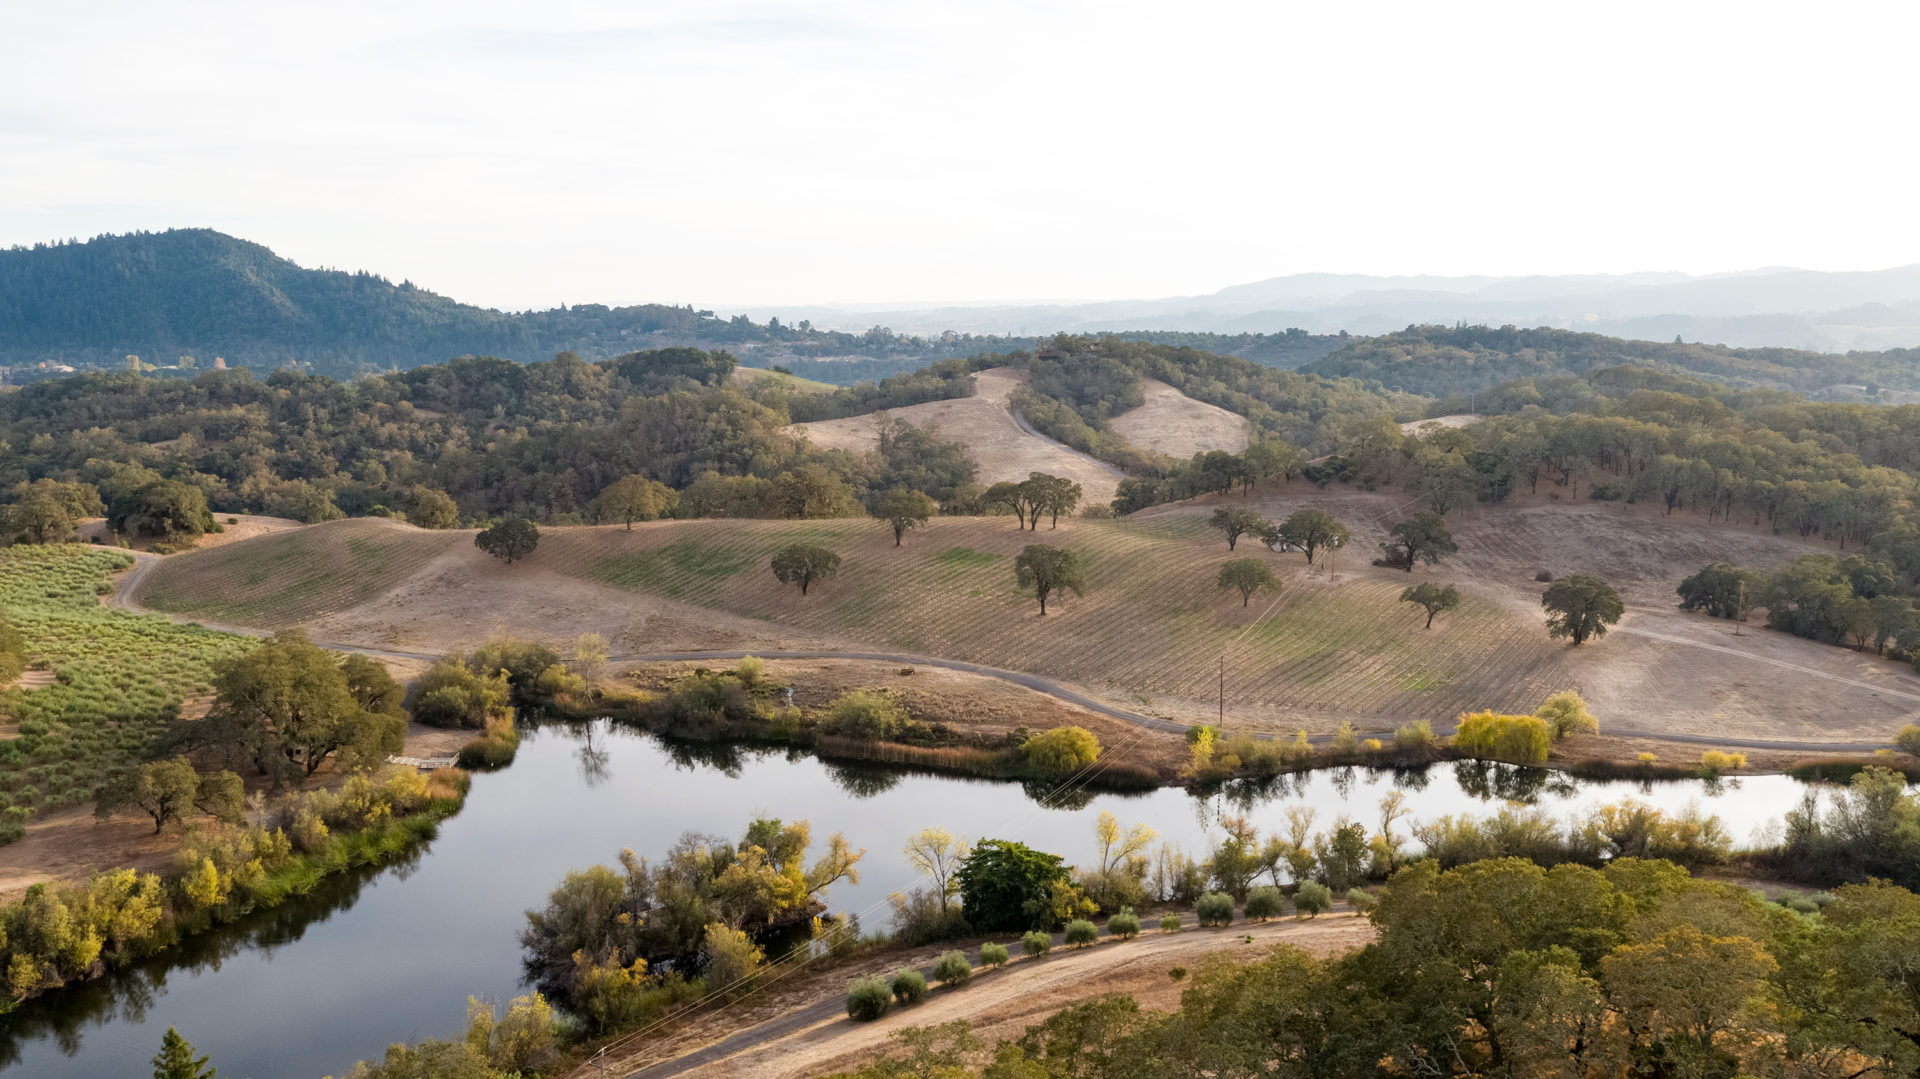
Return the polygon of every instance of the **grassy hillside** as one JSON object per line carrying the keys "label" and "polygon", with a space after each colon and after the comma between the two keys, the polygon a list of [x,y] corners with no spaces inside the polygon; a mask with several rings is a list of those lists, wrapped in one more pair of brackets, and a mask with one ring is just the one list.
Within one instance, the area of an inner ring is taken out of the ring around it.
{"label": "grassy hillside", "polygon": [[[1262,555],[1289,579],[1284,593],[1243,608],[1237,593],[1220,593],[1214,579],[1230,553],[1198,517],[1169,516],[1146,522],[1064,521],[1058,531],[1020,532],[1008,518],[940,519],[896,549],[885,526],[873,521],[676,521],[634,528],[550,528],[527,563],[507,569],[476,555],[462,555],[471,589],[513,585],[538,593],[541,573],[576,578],[628,594],[640,605],[650,596],[769,622],[823,637],[1037,672],[1090,685],[1123,702],[1138,695],[1210,700],[1217,688],[1220,656],[1225,651],[1230,701],[1273,715],[1335,710],[1390,720],[1450,716],[1466,708],[1531,706],[1556,687],[1556,652],[1533,619],[1514,617],[1489,599],[1475,597],[1430,633],[1398,595],[1404,577],[1360,567],[1333,584],[1306,573],[1297,556]],[[318,617],[375,597],[442,554],[469,549],[467,536],[394,528],[369,536],[342,522],[167,560],[152,576],[143,601],[195,617],[278,626]],[[1013,559],[1026,543],[1068,546],[1086,561],[1088,595],[1057,597],[1046,619],[1014,585]],[[841,573],[803,596],[775,580],[767,568],[773,551],[794,541],[823,544],[843,554]],[[579,630],[549,623],[563,616],[504,601],[502,610],[530,632]],[[431,602],[430,592],[450,587],[449,570],[388,608]]]}
{"label": "grassy hillside", "polygon": [[207,621],[273,629],[297,625],[331,611],[343,609],[382,595],[444,552],[472,544],[471,532],[429,532],[378,518],[358,518],[259,537],[250,541],[172,556],[148,576],[138,598],[141,605],[160,612],[188,614]]}

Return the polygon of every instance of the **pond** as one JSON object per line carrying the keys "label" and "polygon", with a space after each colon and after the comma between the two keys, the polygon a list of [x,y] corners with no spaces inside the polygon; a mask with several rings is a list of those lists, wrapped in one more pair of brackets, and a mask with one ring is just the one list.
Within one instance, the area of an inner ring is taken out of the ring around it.
{"label": "pond", "polygon": [[1178,789],[1039,801],[1020,785],[835,765],[783,751],[669,744],[603,723],[530,729],[513,766],[476,778],[466,807],[406,863],[344,876],[303,899],[188,943],[176,951],[86,986],[38,1000],[0,1019],[0,1074],[50,1079],[144,1075],[167,1026],[177,1026],[228,1077],[308,1079],[342,1074],[358,1059],[378,1056],[390,1042],[455,1035],[462,1027],[469,993],[500,1003],[523,991],[517,935],[527,908],[539,905],[566,870],[613,862],[622,846],[654,858],[686,830],[737,837],[756,815],[812,821],[816,854],[835,830],[866,852],[859,885],[839,884],[828,895],[832,910],[858,912],[869,929],[886,924],[886,895],[916,883],[898,850],[909,834],[932,824],[974,837],[1011,838],[1082,861],[1092,856],[1094,819],[1109,809],[1125,824],[1144,822],[1197,856],[1221,833],[1213,825],[1221,812],[1246,813],[1266,830],[1279,828],[1287,805],[1312,804],[1322,828],[1343,812],[1372,826],[1381,795],[1401,785],[1415,820],[1451,813],[1491,814],[1508,798],[1529,798],[1556,815],[1628,796],[1674,810],[1695,799],[1721,817],[1738,843],[1791,807],[1805,788],[1785,776],[1714,783],[1580,782],[1533,770],[1440,765],[1421,773],[1340,769],[1304,774],[1260,791],[1198,799]]}

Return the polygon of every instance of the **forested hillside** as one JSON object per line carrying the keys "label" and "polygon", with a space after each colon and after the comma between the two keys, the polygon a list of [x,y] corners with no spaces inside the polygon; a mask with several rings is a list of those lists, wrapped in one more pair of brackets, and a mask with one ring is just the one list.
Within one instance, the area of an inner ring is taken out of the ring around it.
{"label": "forested hillside", "polygon": [[1468,393],[1516,378],[1561,374],[1581,374],[1626,364],[1705,377],[1733,387],[1760,386],[1848,396],[1839,386],[1920,390],[1920,349],[1828,354],[1777,348],[1738,349],[1715,345],[1638,341],[1546,328],[1417,326],[1375,338],[1355,338],[1340,350],[1299,368],[1307,373],[1375,381],[1389,389],[1433,396]]}
{"label": "forested hillside", "polygon": [[1001,339],[899,337],[878,327],[861,335],[713,317],[711,312],[656,304],[611,308],[596,303],[516,313],[477,307],[369,273],[303,268],[263,247],[208,229],[186,229],[0,251],[0,364],[23,368],[49,361],[84,368],[123,367],[130,354],[153,366],[173,367],[186,355],[201,369],[216,361],[267,371],[293,363],[337,377],[446,361],[460,355],[492,355],[530,362],[569,349],[595,360],[642,348],[684,345],[723,347],[771,346],[782,356],[865,356],[896,359],[909,366],[1005,344]]}

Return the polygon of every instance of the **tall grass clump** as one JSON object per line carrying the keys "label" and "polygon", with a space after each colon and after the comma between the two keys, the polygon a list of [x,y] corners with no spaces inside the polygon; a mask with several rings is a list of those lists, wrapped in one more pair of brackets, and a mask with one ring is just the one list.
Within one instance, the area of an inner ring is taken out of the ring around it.
{"label": "tall grass clump", "polygon": [[514,760],[521,737],[511,718],[488,719],[483,735],[465,743],[458,752],[457,765],[468,770],[490,770],[506,766]]}

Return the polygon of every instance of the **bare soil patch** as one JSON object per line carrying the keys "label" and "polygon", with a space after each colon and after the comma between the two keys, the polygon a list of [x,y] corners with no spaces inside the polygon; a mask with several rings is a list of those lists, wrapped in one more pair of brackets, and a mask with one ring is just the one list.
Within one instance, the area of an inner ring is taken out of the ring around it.
{"label": "bare soil patch", "polygon": [[1245,449],[1248,443],[1248,420],[1236,413],[1188,397],[1172,386],[1154,379],[1143,379],[1144,404],[1112,418],[1109,425],[1136,448],[1186,461],[1196,453],[1218,450],[1237,453]]}
{"label": "bare soil patch", "polygon": [[155,873],[165,868],[180,839],[176,830],[156,835],[149,817],[119,816],[106,821],[97,821],[90,807],[78,807],[37,816],[27,824],[24,838],[0,848],[0,903],[16,900],[33,884],[54,880],[84,881],[96,870],[123,866]]}
{"label": "bare soil patch", "polygon": [[1418,433],[1421,429],[1430,427],[1449,428],[1462,428],[1482,420],[1484,416],[1468,413],[1470,414],[1451,414],[1443,416],[1405,422],[1399,425],[1402,431],[1409,434]]}
{"label": "bare soil patch", "polygon": [[[1119,478],[1110,467],[1094,458],[1028,433],[1014,419],[1008,398],[1025,380],[1025,374],[1005,367],[976,372],[973,397],[931,402],[892,410],[887,414],[920,426],[936,427],[942,439],[967,445],[978,469],[977,480],[985,485],[1004,480],[1022,480],[1035,471],[1059,475],[1081,484],[1083,492],[1082,504],[1106,503],[1113,498]],[[806,435],[814,445],[862,454],[878,448],[877,413],[843,419],[793,425],[791,432]]]}

